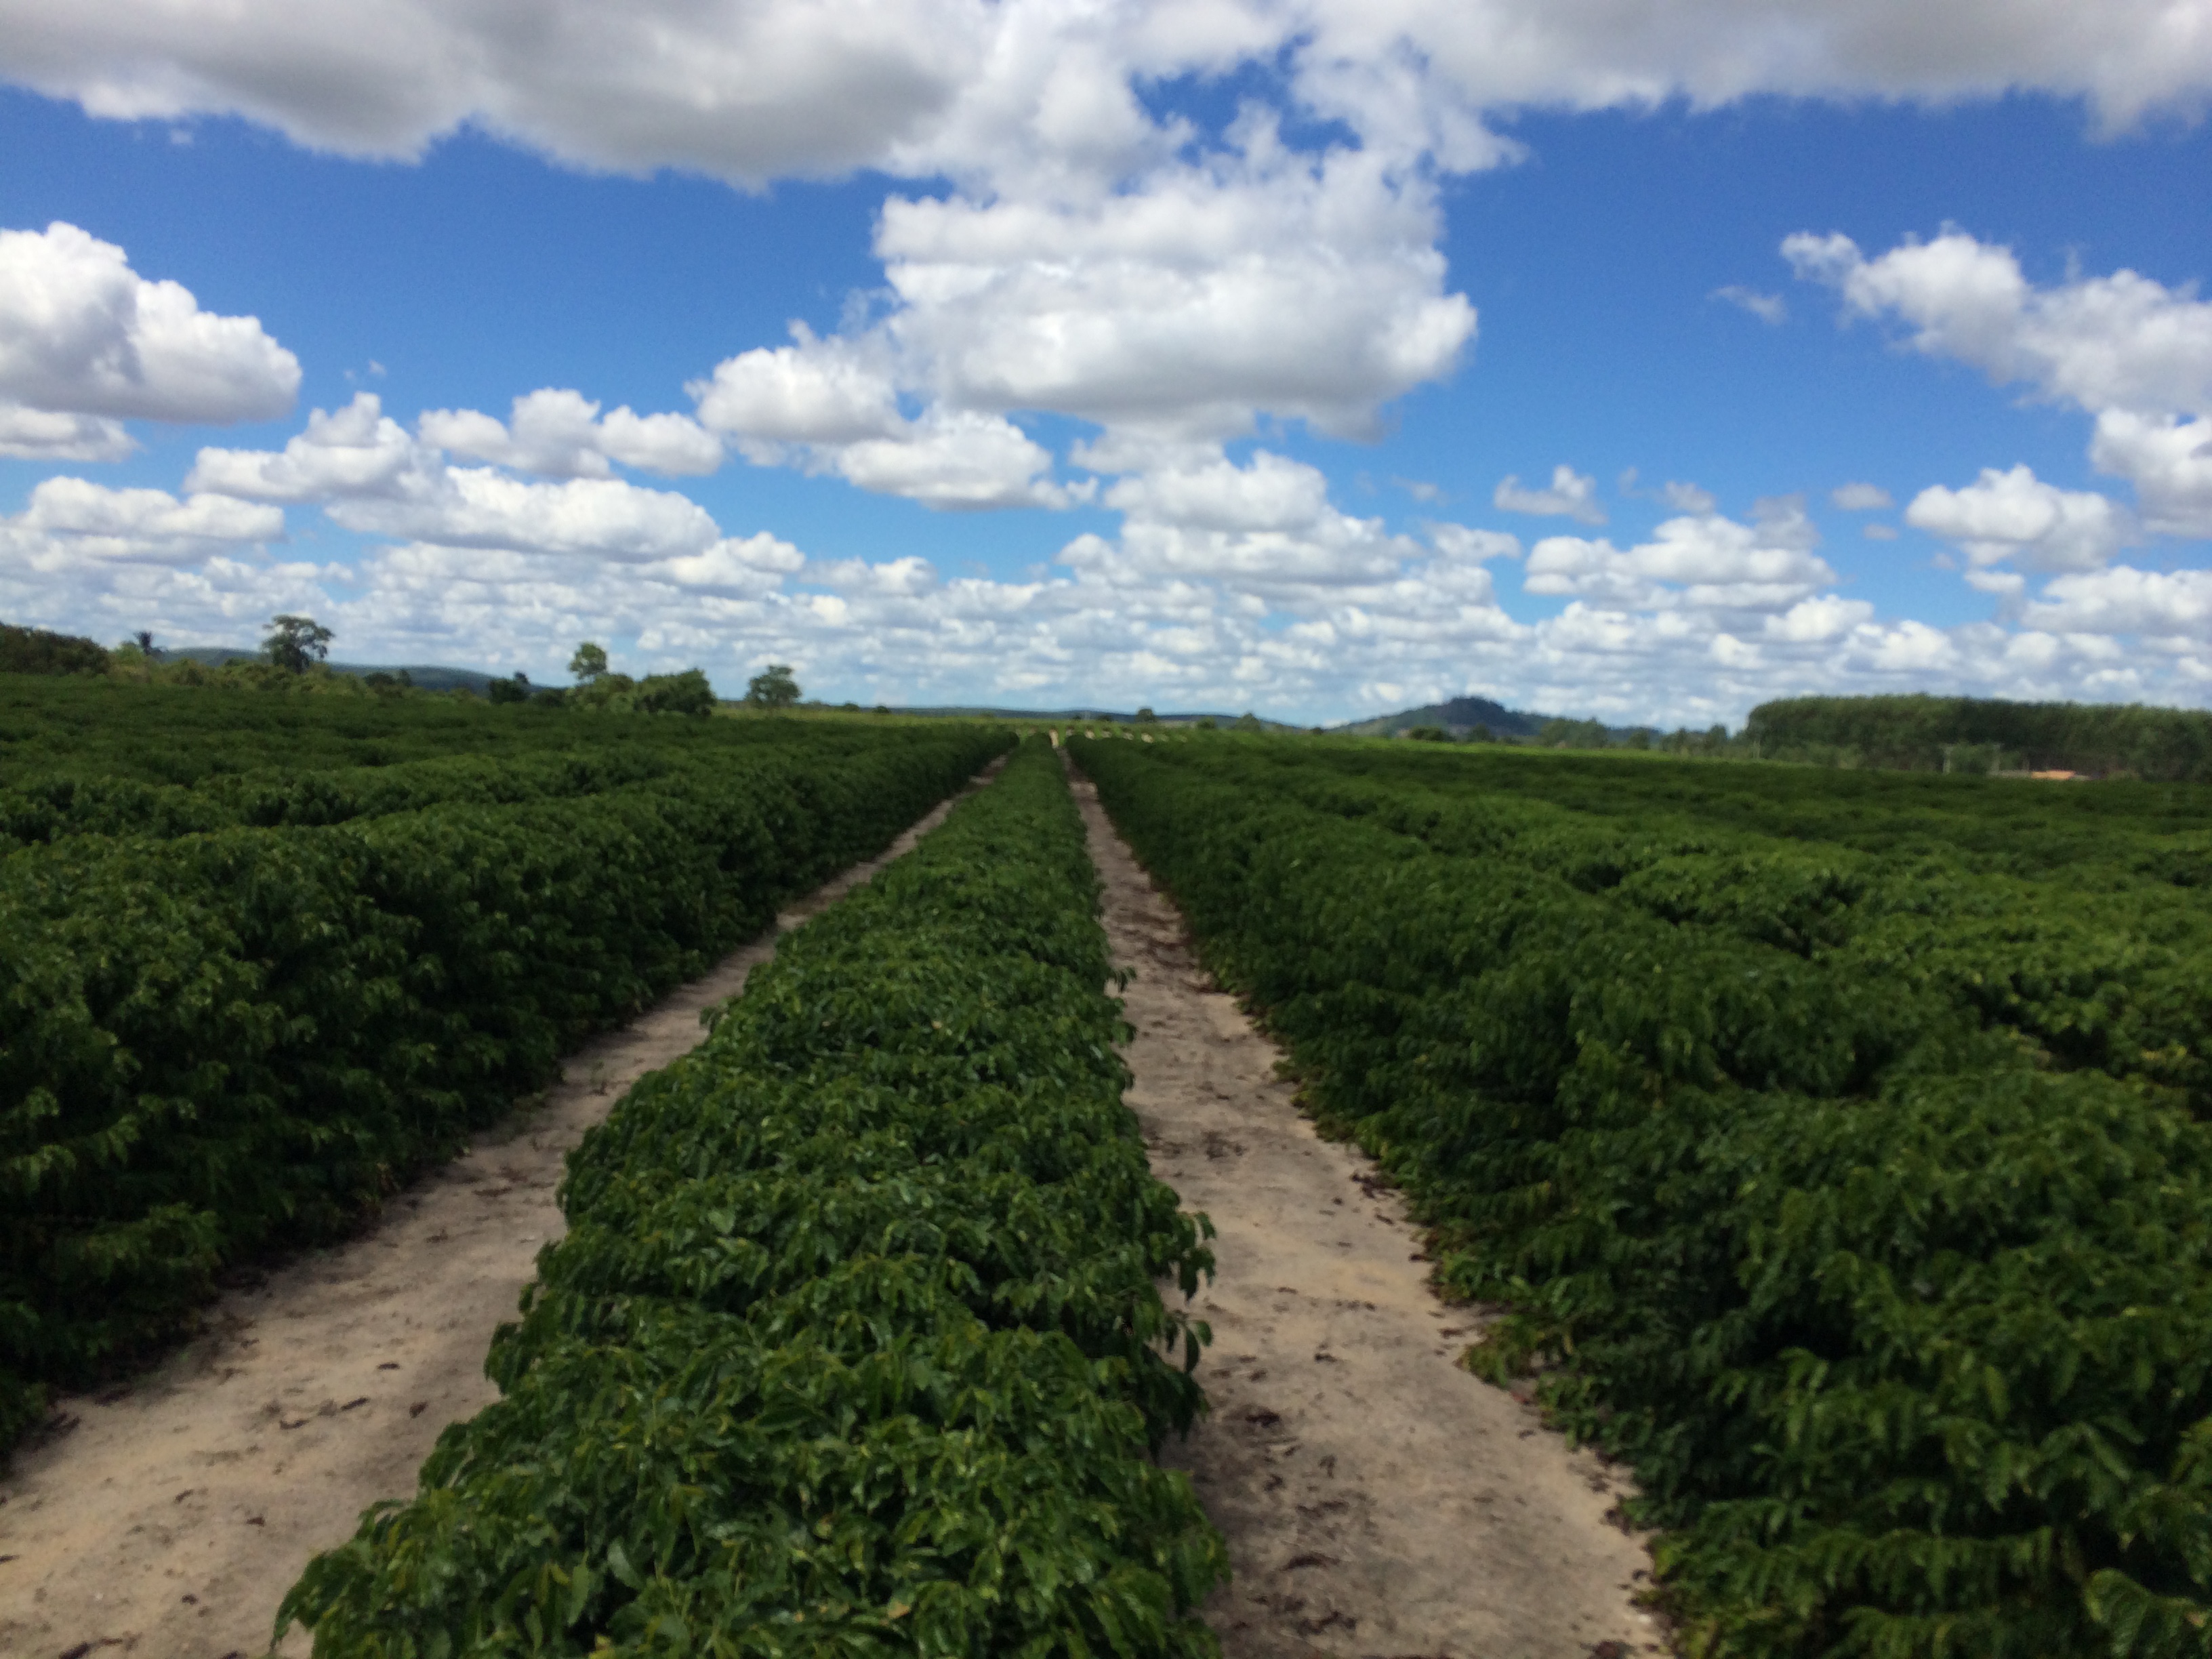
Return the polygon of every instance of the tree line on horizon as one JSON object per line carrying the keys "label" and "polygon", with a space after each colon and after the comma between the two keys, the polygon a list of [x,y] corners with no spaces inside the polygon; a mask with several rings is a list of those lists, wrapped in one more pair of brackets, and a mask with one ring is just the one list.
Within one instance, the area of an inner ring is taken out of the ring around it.
{"label": "tree line on horizon", "polygon": [[[1420,742],[1496,742],[1550,749],[1627,748],[1712,758],[1791,762],[1844,768],[1972,774],[2056,772],[2161,781],[2212,781],[2212,712],[2136,704],[2082,704],[1912,694],[1784,698],[1754,707],[1741,732],[1613,729],[1596,720],[1551,718],[1528,733],[1417,724],[1397,735]],[[179,684],[420,696],[404,671],[353,676],[332,672],[325,661],[332,632],[307,617],[275,617],[260,658],[211,667],[191,659],[164,663],[149,631],[109,650],[89,639],[0,623],[0,673],[159,678]],[[560,705],[629,712],[708,714],[718,702],[702,671],[635,678],[613,671],[603,646],[585,641],[569,661],[573,687],[533,687],[524,674],[490,680],[485,694],[495,702]],[[774,713],[797,706],[802,695],[790,665],[773,664],[750,679],[742,701],[746,707]],[[1248,714],[1234,724],[1257,729],[1259,720]]]}
{"label": "tree line on horizon", "polygon": [[[111,649],[88,638],[0,623],[0,673],[104,678],[187,687],[317,692],[386,697],[434,695],[471,698],[480,694],[466,684],[441,688],[418,685],[406,669],[350,672],[331,668],[327,659],[334,631],[309,617],[285,614],[272,617],[259,653],[213,664],[161,651],[151,630],[141,630]],[[573,687],[533,687],[525,673],[487,679],[481,695],[495,703],[582,708],[604,711],[708,715],[720,701],[702,669],[635,678],[613,670],[603,646],[585,641],[569,662]],[[772,664],[750,681],[743,702],[749,707],[775,713],[795,706],[801,694],[790,665]]]}

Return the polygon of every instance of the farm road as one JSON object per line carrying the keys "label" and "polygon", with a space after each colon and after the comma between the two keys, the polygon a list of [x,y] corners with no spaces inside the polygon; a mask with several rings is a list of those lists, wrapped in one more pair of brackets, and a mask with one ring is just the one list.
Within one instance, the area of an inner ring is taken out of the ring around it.
{"label": "farm road", "polygon": [[1126,1054],[1136,1078],[1127,1099],[1140,1118],[1155,1173],[1217,1226],[1218,1276],[1194,1304],[1214,1334],[1200,1372],[1213,1411],[1188,1439],[1164,1449],[1162,1463],[1189,1472],[1208,1513],[1228,1538],[1235,1578],[1205,1608],[1229,1659],[1302,1659],[1313,1655],[1558,1659],[1664,1652],[1656,1623],[1631,1601],[1650,1583],[1648,1552],[1606,1518],[1622,1491],[1617,1474],[1540,1425],[1535,1411],[1456,1364],[1478,1320],[1428,1287],[1419,1233],[1358,1149],[1321,1139],[1274,1073],[1279,1053],[1202,972],[1182,922],[1108,821],[1090,784],[1077,782],[1117,964],[1134,973],[1122,997],[1136,1035]]}
{"label": "farm road", "polygon": [[[0,1486],[0,1654],[15,1659],[133,1652],[148,1659],[238,1659],[266,1652],[276,1606],[313,1554],[344,1541],[369,1504],[413,1494],[419,1467],[441,1431],[497,1397],[482,1369],[495,1327],[514,1316],[541,1247],[565,1230],[554,1195],[567,1152],[635,1080],[698,1045],[702,1010],[736,994],[783,932],[802,924],[911,847],[951,811],[951,800],[927,814],[880,857],[848,871],[778,915],[776,927],[627,1025],[604,1035],[572,1056],[542,1104],[480,1134],[471,1150],[396,1198],[375,1227],[339,1247],[307,1255],[225,1296],[207,1317],[205,1335],[129,1387],[59,1402],[74,1428],[21,1451]],[[295,1626],[279,1652],[304,1655],[310,1644]]]}

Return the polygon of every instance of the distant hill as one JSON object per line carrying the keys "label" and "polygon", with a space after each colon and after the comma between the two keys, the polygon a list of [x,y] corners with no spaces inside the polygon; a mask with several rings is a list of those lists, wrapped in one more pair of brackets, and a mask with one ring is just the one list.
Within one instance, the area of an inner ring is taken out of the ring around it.
{"label": "distant hill", "polygon": [[[481,696],[495,676],[479,671],[441,665],[408,665],[404,666],[384,666],[331,662],[327,665],[332,672],[357,677],[380,672],[397,675],[404,671],[416,687],[430,691],[446,691],[462,686]],[[240,647],[207,647],[157,648],[154,655],[157,663],[191,659],[213,668],[236,660],[261,660],[264,653]]]}
{"label": "distant hill", "polygon": [[1349,735],[1390,736],[1415,726],[1441,726],[1455,737],[1463,737],[1479,726],[1500,737],[1534,737],[1547,722],[1559,716],[1514,710],[1490,699],[1468,696],[1329,729]]}

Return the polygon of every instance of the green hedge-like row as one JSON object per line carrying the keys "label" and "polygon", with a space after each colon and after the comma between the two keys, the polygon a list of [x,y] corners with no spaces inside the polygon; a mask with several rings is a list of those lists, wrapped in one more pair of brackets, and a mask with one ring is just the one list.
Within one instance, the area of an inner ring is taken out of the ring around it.
{"label": "green hedge-like row", "polygon": [[[1790,769],[1757,774],[1651,762],[1539,757],[1431,756],[1371,745],[1352,750],[1218,743],[1203,766],[1214,777],[1409,837],[1433,854],[1478,862],[1490,886],[1521,875],[1563,883],[1615,908],[1782,956],[1777,971],[1794,975],[1807,962],[1844,998],[1869,981],[2016,1030],[2059,1064],[2182,1089],[2198,1115],[2212,1119],[2212,839],[2203,826],[2212,792],[2175,786],[2081,788],[1966,780],[1859,777]],[[1433,969],[1401,952],[1389,982],[1422,988]],[[1746,800],[1745,777],[1770,781]],[[1746,818],[1788,829],[1763,834]]]}
{"label": "green hedge-like row", "polygon": [[573,1231],[544,1253],[521,1324],[502,1328],[488,1366],[504,1398],[442,1437],[412,1502],[370,1512],[354,1541],[313,1563],[279,1613],[312,1627],[319,1659],[512,1655],[1207,1656],[1218,1649],[1190,1609],[1226,1571],[1224,1553],[1182,1476],[1159,1470],[1146,1452],[1203,1408],[1190,1369],[1201,1333],[1161,1303],[1158,1278],[1193,1289],[1211,1264],[1200,1229],[1149,1172],[1114,1046],[1121,1030],[1082,830],[1051,750],[1034,742],[912,854],[785,941],[697,1052],[640,1082],[572,1156],[562,1199]]}
{"label": "green hedge-like row", "polygon": [[453,805],[321,829],[231,830],[169,839],[77,836],[0,859],[0,1451],[36,1419],[46,1384],[80,1385],[186,1324],[221,1267],[265,1245],[328,1237],[550,1075],[577,1038],[632,1012],[768,924],[777,901],[882,846],[1006,744],[1005,734],[961,727],[841,757],[745,749],[599,795],[513,805]]}
{"label": "green hedge-like row", "polygon": [[[1287,744],[1155,755],[1127,744],[1077,743],[1075,753],[1152,871],[1176,894],[1218,972],[1254,998],[1291,1051],[1319,1115],[1372,1148],[1438,1231],[1446,1283],[1510,1309],[1476,1357],[1492,1376],[1539,1366],[1541,1397],[1574,1431],[1633,1461],[1693,1653],[1770,1656],[2201,1656],[2212,1638],[2212,1131],[2187,1109],[2199,1058],[2128,1045],[2194,1042],[2206,990],[2159,958],[2047,927],[2015,884],[2024,963],[1957,869],[1918,914],[1896,884],[1856,884],[1813,850],[1714,832],[1702,852],[1680,837],[1654,857],[1636,835],[1492,796],[1467,810],[1412,789],[1334,794]],[[1974,924],[1962,945],[1936,924],[1945,912]],[[1660,769],[1622,763],[1623,793]]]}
{"label": "green hedge-like row", "polygon": [[191,787],[100,775],[59,775],[0,792],[0,854],[84,835],[170,837],[239,828],[319,827],[447,805],[511,805],[590,795],[666,776],[688,759],[710,771],[732,755],[676,757],[651,747],[605,745],[500,758],[457,755],[370,768],[313,770],[272,766],[216,775]]}

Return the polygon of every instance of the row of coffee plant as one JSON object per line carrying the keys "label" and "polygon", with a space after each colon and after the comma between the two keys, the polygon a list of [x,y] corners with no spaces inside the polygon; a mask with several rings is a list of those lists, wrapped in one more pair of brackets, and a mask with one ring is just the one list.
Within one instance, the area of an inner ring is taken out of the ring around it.
{"label": "row of coffee plant", "polygon": [[520,762],[484,761],[478,787],[465,761],[434,762],[444,803],[320,826],[231,827],[196,834],[64,835],[0,858],[0,1445],[2,1451],[39,1417],[47,1385],[82,1386],[185,1326],[223,1267],[261,1249],[326,1237],[354,1223],[410,1172],[452,1152],[467,1133],[548,1079],[580,1036],[626,1016],[769,923],[776,902],[881,847],[1007,744],[1004,732],[951,726],[923,733],[872,733],[867,744],[728,741],[683,753],[556,757],[532,790]]}
{"label": "row of coffee plant", "polygon": [[[2156,803],[2038,879],[1987,847],[1953,852],[1927,823],[1890,825],[1888,851],[1747,831],[1741,800],[1702,816],[1698,791],[1720,769],[1616,761],[1601,812],[1541,799],[1570,791],[1543,756],[1462,769],[1459,757],[1224,738],[1185,748],[1074,743],[1115,818],[1183,907],[1218,974],[1249,996],[1288,1045],[1316,1113],[1375,1151],[1436,1231],[1443,1281],[1504,1311],[1473,1359],[1491,1376],[1535,1370],[1540,1397],[1568,1427],[1632,1462],[1692,1652],[1738,1655],[2203,1655],[2212,1635],[2212,1141],[2203,1060],[2211,974],[2202,846]],[[1924,819],[1934,780],[1899,780],[1895,795],[1850,778],[1856,835],[1879,845],[1885,808]],[[2044,786],[1962,781],[1936,816],[2019,811]],[[1783,786],[1803,794],[1835,778],[1806,772]]]}
{"label": "row of coffee plant", "polygon": [[130,684],[0,678],[0,852],[82,834],[173,836],[237,827],[326,824],[451,802],[510,803],[589,794],[690,767],[718,768],[734,749],[784,750],[811,759],[861,753],[883,745],[890,729],[872,723],[757,720],[584,721],[544,710],[431,701],[392,703],[289,700],[182,698]]}
{"label": "row of coffee plant", "polygon": [[1191,1291],[1212,1263],[1197,1221],[1149,1173],[1115,1045],[1122,1030],[1081,828],[1052,750],[1035,741],[908,857],[785,941],[693,1054],[641,1081],[572,1156],[562,1196],[571,1231],[544,1252],[521,1323],[501,1329],[489,1365],[503,1398],[441,1437],[413,1501],[369,1514],[354,1540],[313,1562],[279,1614],[312,1628],[318,1659],[441,1655],[1034,1656],[1206,1659],[1218,1649],[1191,1609],[1225,1573],[1224,1551],[1182,1476],[1161,1470],[1147,1454],[1203,1407],[1190,1370],[1202,1332],[1161,1300],[1162,1279]]}

